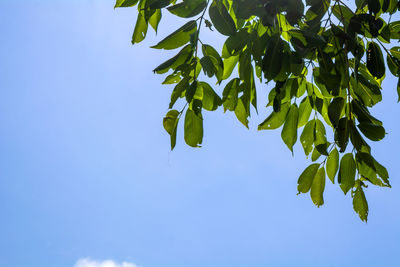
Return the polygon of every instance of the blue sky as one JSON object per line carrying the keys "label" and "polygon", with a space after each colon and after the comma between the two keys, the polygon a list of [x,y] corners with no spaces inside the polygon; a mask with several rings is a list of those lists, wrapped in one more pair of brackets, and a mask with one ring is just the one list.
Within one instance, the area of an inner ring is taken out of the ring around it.
{"label": "blue sky", "polygon": [[[222,110],[205,113],[205,137],[201,150],[185,146],[180,130],[176,150],[169,152],[169,138],[162,128],[162,118],[167,111],[169,96],[172,88],[160,84],[164,77],[152,74],[152,69],[168,57],[166,53],[148,48],[158,40],[151,31],[146,42],[132,46],[130,40],[136,16],[133,9],[113,9],[113,1],[26,1],[0,0],[0,267],[74,267],[78,259],[89,258],[99,261],[110,259],[116,262],[129,262],[143,267],[268,266],[399,266],[400,228],[400,172],[398,152],[400,148],[398,119],[400,115],[400,106],[396,102],[395,81],[389,77],[383,86],[384,101],[372,110],[383,121],[388,134],[384,140],[372,145],[376,158],[390,170],[393,189],[368,188],[366,192],[370,208],[369,224],[362,223],[353,211],[350,196],[344,196],[338,186],[327,182],[325,205],[318,209],[312,203],[308,195],[296,196],[297,177],[309,162],[297,143],[294,158],[280,139],[280,132],[257,132],[255,127],[270,111],[262,110],[259,116],[252,116],[251,131],[242,126],[232,114],[223,114]],[[160,27],[159,38],[181,25],[167,18],[168,24]]]}

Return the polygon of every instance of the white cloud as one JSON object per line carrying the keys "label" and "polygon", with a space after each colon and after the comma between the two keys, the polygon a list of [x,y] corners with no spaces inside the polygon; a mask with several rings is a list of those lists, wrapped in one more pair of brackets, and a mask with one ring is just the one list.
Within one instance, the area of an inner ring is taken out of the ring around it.
{"label": "white cloud", "polygon": [[131,263],[127,262],[123,262],[120,264],[117,263],[111,260],[100,261],[96,261],[89,258],[82,258],[84,259],[79,259],[74,266],[75,267],[139,267],[138,265]]}

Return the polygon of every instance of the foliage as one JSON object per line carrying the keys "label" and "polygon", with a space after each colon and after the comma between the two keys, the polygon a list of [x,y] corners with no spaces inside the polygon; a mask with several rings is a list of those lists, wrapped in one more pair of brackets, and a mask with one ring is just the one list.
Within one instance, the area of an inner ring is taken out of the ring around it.
{"label": "foliage", "polygon": [[[354,209],[363,221],[367,221],[368,207],[364,191],[368,184],[390,188],[388,172],[372,155],[371,148],[366,140],[378,141],[384,138],[386,133],[381,122],[370,113],[370,108],[382,100],[381,85],[388,71],[396,77],[400,77],[400,47],[389,47],[392,40],[400,40],[400,21],[391,21],[392,16],[400,9],[400,3],[396,0],[355,0],[352,8],[339,0],[222,0],[117,0],[115,7],[125,7],[138,6],[138,16],[132,39],[133,44],[140,42],[145,38],[149,24],[156,32],[161,19],[162,11],[187,19],[186,23],[151,48],[171,50],[180,48],[176,55],[155,68],[154,72],[160,74],[169,73],[162,84],[176,84],[172,92],[168,112],[163,121],[164,127],[171,138],[171,149],[175,148],[178,123],[184,112],[184,140],[191,147],[200,147],[203,137],[203,110],[213,111],[222,106],[225,111],[234,112],[238,120],[247,127],[251,109],[257,110],[256,80],[274,85],[268,96],[268,106],[272,106],[272,113],[258,126],[258,130],[282,129],[281,136],[287,147],[292,151],[298,137],[306,155],[311,155],[312,164],[305,169],[298,179],[298,193],[310,193],[311,199],[318,207],[324,203],[323,195],[327,176],[333,184],[337,182],[345,194],[351,191]],[[227,37],[221,52],[202,42],[199,34],[203,26]],[[226,80],[221,99],[209,83],[200,80],[201,71],[209,78],[215,77],[217,85]],[[175,104],[180,98],[185,104],[181,111],[174,109]],[[331,129],[332,137],[326,134],[326,128]],[[400,95],[400,81],[396,89]],[[231,73],[237,68],[237,76]]]}

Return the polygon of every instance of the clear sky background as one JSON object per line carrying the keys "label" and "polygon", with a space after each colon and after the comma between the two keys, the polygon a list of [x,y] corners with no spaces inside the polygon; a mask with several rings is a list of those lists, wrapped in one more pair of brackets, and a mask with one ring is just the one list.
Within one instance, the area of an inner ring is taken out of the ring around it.
{"label": "clear sky background", "polygon": [[[350,195],[344,196],[339,187],[327,181],[324,206],[316,209],[308,195],[296,195],[297,178],[308,163],[298,142],[294,158],[280,139],[280,131],[256,132],[256,126],[271,111],[263,109],[267,90],[259,90],[261,115],[252,117],[251,130],[246,130],[231,113],[205,112],[205,136],[202,149],[193,149],[183,143],[182,128],[178,134],[178,145],[173,152],[169,152],[169,138],[162,126],[162,118],[167,111],[171,87],[161,85],[164,76],[155,76],[151,70],[172,54],[150,49],[158,40],[151,30],[146,41],[132,47],[130,40],[136,16],[134,9],[113,9],[114,2],[105,0],[57,1],[0,0],[0,267],[74,267],[79,259],[126,261],[142,267],[329,266],[400,266],[400,170],[399,161],[400,141],[400,105],[396,103],[397,98],[394,79],[388,78],[384,85],[384,101],[372,110],[383,121],[388,134],[383,141],[373,144],[374,156],[389,169],[393,188],[368,188],[366,192],[370,208],[368,224],[361,222],[353,210]],[[158,38],[165,36],[183,23],[166,19],[167,25],[161,24]]]}

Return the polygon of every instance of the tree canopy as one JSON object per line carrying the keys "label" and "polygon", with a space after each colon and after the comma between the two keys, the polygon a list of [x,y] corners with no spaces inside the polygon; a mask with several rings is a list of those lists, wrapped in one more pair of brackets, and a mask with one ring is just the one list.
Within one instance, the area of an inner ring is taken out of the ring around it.
{"label": "tree canopy", "polygon": [[[138,15],[132,38],[133,45],[145,39],[149,25],[157,32],[163,11],[187,19],[187,23],[177,28],[151,48],[170,50],[179,49],[176,55],[156,67],[153,71],[158,74],[168,74],[162,84],[175,84],[169,104],[169,110],[163,120],[163,126],[170,136],[171,150],[175,147],[179,120],[183,120],[184,141],[190,146],[199,147],[203,142],[203,111],[215,111],[221,106],[225,112],[233,112],[241,123],[248,128],[250,114],[258,110],[256,83],[270,85],[267,108],[271,107],[271,114],[258,125],[258,130],[271,130],[281,128],[281,138],[291,152],[298,138],[306,156],[311,155],[311,163],[300,175],[297,188],[299,193],[309,193],[314,204],[319,207],[324,204],[323,195],[327,176],[333,184],[337,183],[344,194],[351,193],[354,210],[363,221],[367,221],[369,209],[364,191],[368,185],[390,187],[388,171],[373,156],[369,140],[374,142],[384,139],[386,132],[381,121],[370,113],[370,109],[382,100],[382,82],[389,72],[396,77],[400,77],[400,47],[390,45],[394,40],[400,41],[400,21],[392,21],[400,7],[400,0],[357,0],[347,4],[340,0],[201,0],[117,0],[115,7],[131,7],[137,5]],[[204,27],[227,37],[221,52],[209,44],[203,43],[200,32]],[[214,78],[218,86],[225,80],[221,96],[207,81]],[[397,90],[400,99],[400,82],[388,90]],[[182,102],[182,108],[175,109],[178,100]]]}

